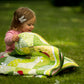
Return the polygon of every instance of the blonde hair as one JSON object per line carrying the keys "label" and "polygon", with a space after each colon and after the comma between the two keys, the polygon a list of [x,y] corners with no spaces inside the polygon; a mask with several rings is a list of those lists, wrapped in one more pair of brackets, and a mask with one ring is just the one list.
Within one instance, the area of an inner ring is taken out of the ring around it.
{"label": "blonde hair", "polygon": [[[17,30],[17,28],[18,28],[25,22],[33,18],[33,17],[37,17],[35,16],[35,12],[28,8],[24,7],[21,7],[17,9],[14,13],[13,19],[10,27],[10,30],[14,29]],[[21,23],[20,18],[24,18],[22,22]]]}

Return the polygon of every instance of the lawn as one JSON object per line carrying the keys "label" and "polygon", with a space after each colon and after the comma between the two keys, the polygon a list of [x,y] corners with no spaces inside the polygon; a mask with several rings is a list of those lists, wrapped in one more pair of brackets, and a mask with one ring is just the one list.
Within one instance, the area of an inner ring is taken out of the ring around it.
{"label": "lawn", "polygon": [[83,84],[84,82],[84,60],[83,62],[84,56],[84,14],[79,13],[79,11],[80,7],[55,7],[51,5],[52,4],[47,1],[37,1],[39,2],[33,1],[34,2],[30,1],[26,2],[11,2],[13,3],[6,2],[0,3],[0,52],[5,51],[5,44],[4,40],[5,34],[8,30],[10,26],[14,10],[15,10],[19,7],[24,6],[24,7],[28,7],[35,11],[37,17],[37,21],[35,25],[35,29],[32,31],[39,34],[45,38],[50,44],[58,47],[62,51],[64,55],[74,60],[80,67],[80,68],[74,71],[71,71],[67,73],[61,73],[53,77],[47,78],[29,78],[21,76],[8,76],[0,75],[0,84]]}

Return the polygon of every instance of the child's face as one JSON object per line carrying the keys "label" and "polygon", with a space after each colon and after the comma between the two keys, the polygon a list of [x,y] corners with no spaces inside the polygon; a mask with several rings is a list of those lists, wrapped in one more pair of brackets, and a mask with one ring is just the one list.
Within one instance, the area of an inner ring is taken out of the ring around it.
{"label": "child's face", "polygon": [[34,29],[35,17],[31,19],[23,24],[21,29],[19,30],[22,32],[30,32]]}

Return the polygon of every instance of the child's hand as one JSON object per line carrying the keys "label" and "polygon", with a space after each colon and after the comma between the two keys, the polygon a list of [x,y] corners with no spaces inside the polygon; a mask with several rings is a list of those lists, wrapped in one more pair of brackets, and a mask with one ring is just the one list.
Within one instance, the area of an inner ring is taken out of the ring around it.
{"label": "child's hand", "polygon": [[18,42],[19,40],[19,38],[17,34],[15,34],[12,39],[13,42]]}

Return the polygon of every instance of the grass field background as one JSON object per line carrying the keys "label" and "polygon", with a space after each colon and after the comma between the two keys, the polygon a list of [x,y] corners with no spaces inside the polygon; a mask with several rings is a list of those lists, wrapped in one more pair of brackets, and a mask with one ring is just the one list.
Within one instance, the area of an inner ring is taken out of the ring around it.
{"label": "grass field background", "polygon": [[67,73],[61,73],[53,77],[47,78],[30,78],[19,76],[8,76],[0,75],[0,84],[83,84],[84,82],[84,14],[80,13],[79,14],[80,7],[54,7],[50,2],[46,1],[37,1],[39,2],[33,1],[34,2],[30,1],[26,2],[10,2],[12,3],[6,2],[0,3],[0,52],[5,51],[5,44],[4,40],[5,34],[8,30],[10,26],[13,15],[13,12],[19,7],[28,7],[35,11],[37,17],[37,21],[35,25],[35,29],[32,31],[39,34],[45,38],[50,44],[58,47],[62,51],[64,55],[74,60],[80,67],[79,69],[75,71],[71,71]]}

